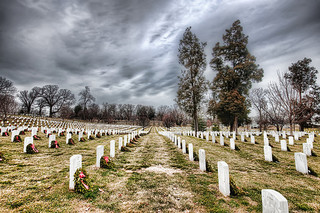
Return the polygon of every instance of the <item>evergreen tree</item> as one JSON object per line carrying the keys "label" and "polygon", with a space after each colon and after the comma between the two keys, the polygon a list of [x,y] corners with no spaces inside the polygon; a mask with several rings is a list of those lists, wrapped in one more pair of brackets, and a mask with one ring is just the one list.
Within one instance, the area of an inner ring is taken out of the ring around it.
{"label": "evergreen tree", "polygon": [[179,45],[179,56],[179,62],[185,69],[181,71],[181,76],[178,77],[180,81],[178,85],[179,86],[176,101],[180,108],[184,111],[191,117],[192,117],[195,124],[195,131],[198,132],[198,112],[205,93],[207,90],[207,82],[203,74],[206,67],[206,56],[204,52],[205,43],[200,42],[196,35],[191,32],[191,27],[188,27],[185,31]]}
{"label": "evergreen tree", "polygon": [[[217,74],[213,81],[212,89],[216,98],[209,103],[214,105],[209,107],[214,114],[218,116],[219,120],[225,125],[230,125],[230,131],[237,130],[238,122],[248,120],[249,106],[249,102],[246,98],[252,86],[252,82],[258,82],[262,80],[263,74],[263,69],[259,69],[254,56],[247,50],[248,38],[243,32],[243,29],[238,20],[233,23],[231,28],[226,30],[226,34],[223,35],[223,46],[218,42],[213,49],[212,54],[213,58],[210,63],[212,69],[217,72]],[[227,107],[226,103],[231,103],[233,106]]]}

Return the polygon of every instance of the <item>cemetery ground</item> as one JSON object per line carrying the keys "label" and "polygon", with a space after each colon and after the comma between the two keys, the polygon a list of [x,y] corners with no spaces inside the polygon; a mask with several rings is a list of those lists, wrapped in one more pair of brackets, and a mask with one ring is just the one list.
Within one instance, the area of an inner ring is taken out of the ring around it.
{"label": "cemetery ground", "polygon": [[[140,138],[138,144],[130,148],[131,152],[120,152],[117,148],[119,135],[105,136],[84,142],[77,142],[77,135],[72,136],[76,144],[72,145],[65,144],[65,136],[56,138],[62,148],[54,149],[48,149],[48,139],[44,134],[39,132],[40,140],[34,141],[39,153],[31,155],[23,153],[23,143],[16,143],[10,142],[10,137],[0,137],[0,151],[4,153],[6,158],[6,162],[0,162],[0,212],[106,212],[197,212],[261,212],[262,208],[261,195],[261,189],[274,189],[283,195],[288,201],[290,212],[320,212],[320,178],[310,175],[305,175],[296,171],[295,167],[294,152],[302,152],[302,145],[306,140],[306,136],[295,142],[293,146],[288,145],[292,152],[285,152],[280,150],[280,143],[276,143],[273,138],[269,138],[273,154],[279,159],[279,163],[265,162],[263,151],[263,135],[256,137],[257,144],[251,144],[249,137],[247,142],[240,142],[239,135],[236,144],[241,150],[232,150],[227,146],[220,146],[218,137],[216,143],[188,136],[181,136],[187,143],[192,143],[197,154],[199,149],[204,149],[206,153],[206,159],[212,168],[213,172],[201,172],[197,161],[188,161],[188,154],[184,154],[170,140],[156,133],[156,128],[152,128],[151,133]],[[90,194],[82,195],[68,190],[69,176],[69,162],[71,155],[82,154],[82,167],[87,171],[95,186],[99,189]],[[219,192],[217,161],[225,161],[229,166],[230,174],[245,194],[238,196],[225,197]],[[109,145],[111,140],[116,140],[116,155],[114,159],[116,167],[110,170],[95,167],[97,145],[104,145],[104,153],[109,156]],[[308,165],[319,174],[320,170],[319,157],[311,156],[308,160]],[[320,136],[316,135],[314,145],[314,152],[320,156]],[[229,140],[225,138],[225,142],[229,144]],[[22,139],[30,134],[29,131]]]}

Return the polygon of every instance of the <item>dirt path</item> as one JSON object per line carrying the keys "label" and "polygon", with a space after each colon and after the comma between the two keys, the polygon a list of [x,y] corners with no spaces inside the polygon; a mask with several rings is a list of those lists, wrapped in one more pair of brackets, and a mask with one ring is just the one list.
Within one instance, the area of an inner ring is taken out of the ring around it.
{"label": "dirt path", "polygon": [[153,128],[151,133],[139,139],[139,143],[136,147],[131,148],[132,152],[124,153],[119,153],[120,162],[124,162],[122,171],[127,174],[117,178],[109,184],[111,191],[110,202],[117,204],[114,210],[124,212],[201,212],[205,210],[200,207],[196,206],[193,201],[193,195],[186,177],[187,177],[185,170],[174,167],[174,163],[172,160],[172,152],[177,152],[177,150],[165,141],[162,136],[158,135]]}

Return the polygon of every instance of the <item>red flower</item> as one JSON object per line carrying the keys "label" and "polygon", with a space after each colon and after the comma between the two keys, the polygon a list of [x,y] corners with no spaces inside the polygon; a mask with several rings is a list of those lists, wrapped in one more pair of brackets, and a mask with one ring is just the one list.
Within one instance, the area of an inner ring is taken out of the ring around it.
{"label": "red flower", "polygon": [[109,160],[109,159],[106,155],[104,158],[104,159],[106,162],[107,164]]}
{"label": "red flower", "polygon": [[82,171],[81,171],[79,175],[80,180],[81,179],[85,177],[86,177]]}

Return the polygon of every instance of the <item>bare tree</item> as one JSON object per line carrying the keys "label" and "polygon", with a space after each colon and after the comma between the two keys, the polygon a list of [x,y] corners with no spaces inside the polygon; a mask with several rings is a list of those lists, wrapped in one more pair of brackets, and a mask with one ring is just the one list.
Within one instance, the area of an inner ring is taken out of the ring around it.
{"label": "bare tree", "polygon": [[91,94],[90,89],[88,86],[85,86],[85,89],[80,92],[79,95],[80,97],[79,102],[83,109],[83,119],[86,119],[87,110],[87,106],[95,101],[95,99],[93,95]]}
{"label": "bare tree", "polygon": [[75,100],[75,98],[71,91],[67,89],[59,89],[59,85],[44,85],[46,86],[42,87],[40,97],[43,98],[46,104],[49,108],[49,116],[52,117],[55,113],[59,112],[62,106],[67,105],[72,105]]}
{"label": "bare tree", "polygon": [[7,115],[16,111],[17,105],[14,99],[13,93],[14,94],[16,90],[17,89],[13,86],[13,82],[5,78],[0,76],[0,113],[3,114],[4,118],[4,120],[7,120]]}
{"label": "bare tree", "polygon": [[278,73],[278,77],[279,83],[270,83],[268,87],[268,93],[269,99],[274,105],[278,105],[285,113],[287,117],[289,125],[290,125],[290,134],[292,134],[294,123],[295,125],[296,119],[296,113],[296,108],[298,103],[299,95],[295,89],[293,87],[288,79],[284,77],[284,75]]}
{"label": "bare tree", "polygon": [[35,107],[36,107],[38,115],[41,116],[42,116],[42,112],[44,107],[46,107],[46,101],[42,98],[38,98],[40,99],[37,99],[35,103]]}
{"label": "bare tree", "polygon": [[149,108],[148,106],[138,105],[137,106],[137,113],[136,111],[137,118],[139,122],[139,123],[143,128],[143,129],[147,126],[149,125]]}
{"label": "bare tree", "polygon": [[37,87],[35,87],[30,90],[31,91],[26,90],[20,91],[17,96],[19,96],[18,97],[22,103],[23,108],[27,111],[24,111],[28,114],[32,113],[31,112],[32,106],[37,98],[38,98],[41,91],[41,88]]}
{"label": "bare tree", "polygon": [[251,103],[254,108],[258,113],[258,121],[260,133],[262,130],[262,126],[267,124],[266,116],[267,108],[267,104],[266,93],[262,88],[252,89],[250,96]]}
{"label": "bare tree", "polygon": [[166,105],[162,105],[158,107],[157,110],[157,114],[156,112],[157,116],[157,119],[161,121],[163,121],[163,116],[169,112],[170,107]]}
{"label": "bare tree", "polygon": [[125,119],[130,122],[132,120],[135,107],[134,105],[130,104],[124,104],[123,107],[123,111]]}

